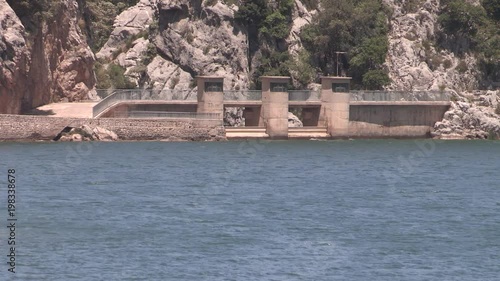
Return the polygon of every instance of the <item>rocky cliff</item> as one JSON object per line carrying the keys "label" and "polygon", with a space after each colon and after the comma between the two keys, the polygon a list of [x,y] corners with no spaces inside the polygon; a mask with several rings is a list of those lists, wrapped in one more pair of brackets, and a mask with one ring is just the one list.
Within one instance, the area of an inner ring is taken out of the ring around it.
{"label": "rocky cliff", "polygon": [[19,113],[50,102],[55,102],[63,100],[72,101],[87,99],[94,89],[95,77],[93,72],[94,56],[78,24],[80,18],[78,2],[74,0],[62,0],[51,9],[52,15],[43,19],[33,30],[27,32],[22,22],[17,15],[15,10],[11,8],[5,0],[0,0],[0,50],[1,54],[0,63],[1,82],[0,95],[0,113]]}
{"label": "rocky cliff", "polygon": [[[82,14],[90,0],[58,0],[52,19],[44,21],[35,31],[28,32],[18,7],[7,4],[6,0],[0,0],[0,83],[0,112],[16,113],[48,102],[63,100],[75,101],[86,98],[103,73],[109,78],[111,70],[122,68],[125,76],[131,83],[119,85],[157,89],[192,89],[185,98],[194,95],[194,77],[198,75],[219,75],[225,77],[225,89],[249,89],[255,81],[255,73],[262,70],[262,64],[268,73],[273,67],[288,69],[292,77],[306,71],[319,71],[308,81],[314,83],[316,77],[322,74],[319,66],[301,53],[305,49],[302,33],[305,28],[321,19],[326,4],[347,3],[340,8],[347,9],[349,1],[310,1],[296,0],[254,1],[256,5],[246,7],[247,12],[259,5],[270,6],[260,27],[246,25],[237,17],[246,1],[204,0],[147,0],[127,1],[128,8],[116,9],[114,25],[109,27],[109,37],[103,46],[93,46],[95,56],[87,44],[93,40],[88,33],[93,19]],[[446,2],[437,0],[380,0],[387,6],[387,54],[381,67],[391,80],[385,88],[391,90],[430,90],[451,91],[456,102],[445,120],[436,127],[436,136],[463,132],[463,136],[485,135],[494,128],[484,125],[479,134],[467,130],[468,119],[459,127],[458,121],[452,122],[458,110],[468,116],[476,106],[490,118],[498,118],[495,102],[485,103],[480,100],[493,99],[491,92],[472,92],[476,89],[492,87],[495,74],[484,79],[478,53],[473,51],[466,36],[458,36],[447,44],[456,44],[460,52],[437,42],[448,36],[439,19]],[[291,14],[279,14],[280,6],[291,4]],[[354,44],[352,56],[362,57],[363,50]],[[116,1],[107,0],[107,9],[113,9]],[[340,67],[348,67],[351,61],[347,57]],[[482,2],[475,0],[466,2],[478,7]],[[314,39],[329,44],[327,38],[319,37]],[[351,12],[356,13],[364,7],[356,6]],[[343,22],[332,22],[341,29]],[[363,0],[371,6],[375,0]],[[463,102],[470,105],[466,111]],[[274,32],[280,36],[270,36]]]}
{"label": "rocky cliff", "polygon": [[[225,87],[231,89],[247,88],[249,67],[247,57],[247,45],[245,33],[234,22],[234,11],[236,6],[230,7],[218,2],[213,5],[208,5],[198,1],[141,0],[137,5],[126,10],[115,21],[114,29],[109,39],[102,49],[97,54],[97,58],[107,62],[114,61],[126,69],[126,74],[136,82],[156,90],[169,89],[186,89],[193,88],[195,75],[219,75],[225,77]],[[135,39],[140,33],[148,35]]]}
{"label": "rocky cliff", "polygon": [[25,32],[24,27],[19,19],[11,8],[4,0],[0,0],[0,113],[19,113],[21,110],[21,104],[26,88],[26,80],[28,71],[29,53],[24,36]]}
{"label": "rocky cliff", "polygon": [[[394,10],[390,19],[389,42],[389,49],[386,61],[387,68],[392,81],[387,89],[400,90],[453,90],[460,91],[477,88],[477,71],[475,67],[476,61],[474,57],[467,53],[461,59],[448,50],[440,50],[432,43],[436,40],[439,29],[438,22],[438,14],[440,10],[440,0],[428,0],[422,1],[417,5],[410,7],[404,2],[392,0],[384,0]],[[466,64],[466,69],[456,68],[462,64]]]}

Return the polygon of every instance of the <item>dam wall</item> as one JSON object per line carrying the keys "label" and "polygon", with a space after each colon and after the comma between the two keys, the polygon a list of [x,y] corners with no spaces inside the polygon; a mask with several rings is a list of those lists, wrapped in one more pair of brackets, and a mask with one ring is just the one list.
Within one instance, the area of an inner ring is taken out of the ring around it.
{"label": "dam wall", "polygon": [[225,134],[220,120],[207,120],[187,119],[179,120],[157,119],[107,118],[98,119],[76,118],[67,118],[43,116],[15,115],[0,115],[0,141],[17,141],[22,140],[28,141],[37,140],[53,140],[65,127],[79,127],[83,125],[87,125],[91,127],[101,127],[115,132],[121,140],[161,140],[165,139],[176,140],[207,140],[224,138]]}
{"label": "dam wall", "polygon": [[445,112],[449,109],[449,102],[351,102],[349,116],[349,137],[354,138],[417,138],[430,137],[430,133],[435,123],[442,120]]}

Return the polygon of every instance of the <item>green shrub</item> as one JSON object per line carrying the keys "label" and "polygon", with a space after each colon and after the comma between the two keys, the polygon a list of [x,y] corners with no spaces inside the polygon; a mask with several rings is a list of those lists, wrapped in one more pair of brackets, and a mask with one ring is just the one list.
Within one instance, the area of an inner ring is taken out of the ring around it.
{"label": "green shrub", "polygon": [[482,4],[486,11],[488,15],[489,16],[493,19],[497,21],[500,21],[500,1],[496,0],[482,0]]}
{"label": "green shrub", "polygon": [[192,79],[190,82],[189,87],[191,89],[193,89],[197,87],[197,83],[196,79]]}
{"label": "green shrub", "polygon": [[178,84],[180,82],[180,78],[178,75],[170,79],[170,89],[174,89]]}
{"label": "green shrub", "polygon": [[461,0],[452,0],[445,6],[441,14],[439,15],[438,20],[439,22],[447,32],[454,34],[460,31],[465,35],[474,36],[478,31],[483,24],[486,16],[484,9],[480,6],[476,6]]}
{"label": "green shrub", "polygon": [[191,27],[187,27],[181,34],[186,41],[190,44],[192,44],[194,40],[194,34],[193,36],[194,31]]}
{"label": "green shrub", "polygon": [[133,83],[124,75],[125,73],[125,69],[119,65],[112,63],[108,66],[108,71],[111,82],[114,87],[114,88],[121,89],[131,89],[136,88],[136,87],[135,83]]}
{"label": "green shrub", "polygon": [[437,54],[433,54],[425,59],[428,65],[431,70],[435,70],[438,69],[441,64],[443,64],[443,59],[441,55]]}
{"label": "green shrub", "polygon": [[210,45],[206,45],[203,49],[203,54],[206,55],[210,52],[211,48],[211,47]]}
{"label": "green shrub", "polygon": [[427,51],[430,51],[432,45],[432,41],[430,40],[423,40],[422,44],[423,48]]}
{"label": "green shrub", "polygon": [[496,140],[500,139],[500,133],[498,133],[492,130],[491,129],[488,133],[488,135],[487,139],[490,140]]}
{"label": "green shrub", "polygon": [[[388,48],[388,20],[391,10],[380,1],[376,0],[361,0],[357,1],[343,0],[321,0],[322,9],[314,17],[311,24],[305,26],[301,31],[300,35],[303,45],[312,57],[313,67],[320,70],[324,76],[337,73],[337,68],[343,71],[347,70],[349,75],[353,77],[353,87],[368,87],[363,82],[363,77],[369,70],[380,70],[385,60]],[[346,56],[340,56],[337,64],[337,51],[347,52]],[[371,83],[372,74],[367,76],[366,81]],[[369,88],[374,86],[370,84]]]}
{"label": "green shrub", "polygon": [[390,83],[390,79],[388,75],[385,71],[377,69],[375,70],[370,70],[363,75],[363,84],[367,89],[372,90],[379,90]]}
{"label": "green shrub", "polygon": [[452,65],[452,61],[450,59],[446,59],[445,61],[444,59],[443,66],[445,69],[449,69]]}
{"label": "green shrub", "polygon": [[306,7],[309,11],[312,10],[316,9],[318,8],[319,0],[301,0],[301,1]]}
{"label": "green shrub", "polygon": [[100,89],[107,89],[112,87],[111,81],[106,69],[100,62],[96,62],[94,65],[94,70],[96,77],[97,83],[96,87]]}
{"label": "green shrub", "polygon": [[107,67],[99,63],[95,63],[95,70],[97,81],[97,88],[104,89],[112,88],[121,89],[131,89],[136,88],[135,83],[131,82],[125,75],[125,69],[117,64],[111,63]]}
{"label": "green shrub", "polygon": [[467,72],[468,68],[468,66],[466,62],[462,60],[458,63],[458,64],[456,68],[456,69],[458,72],[463,74],[463,73]]}
{"label": "green shrub", "polygon": [[423,3],[425,1],[421,0],[405,0],[403,4],[403,9],[405,13],[416,13]]}
{"label": "green shrub", "polygon": [[205,6],[213,6],[217,4],[218,2],[218,0],[205,0],[204,3]]}
{"label": "green shrub", "polygon": [[259,29],[263,21],[267,16],[269,12],[266,1],[264,0],[244,0],[240,5],[238,10],[235,14],[235,20],[240,23],[246,26],[250,26]]}
{"label": "green shrub", "polygon": [[498,104],[497,105],[495,111],[496,114],[500,115],[500,103]]}
{"label": "green shrub", "polygon": [[288,66],[290,70],[290,73],[295,80],[299,82],[302,87],[306,87],[309,83],[313,82],[316,77],[316,71],[311,65],[311,57],[307,50],[301,50],[298,55],[298,56],[290,60]]}
{"label": "green shrub", "polygon": [[[358,81],[361,81],[363,86],[370,89],[377,89],[384,85],[386,77],[388,79],[387,75],[382,75],[383,71],[380,70],[382,65],[385,61],[386,56],[388,49],[388,41],[386,36],[379,36],[367,39],[358,47],[353,49],[351,52],[352,57],[350,61],[350,72],[352,77]],[[379,85],[379,83],[374,81],[383,77],[384,83]],[[369,73],[370,75],[364,76]]]}
{"label": "green shrub", "polygon": [[446,87],[446,85],[444,84],[440,84],[438,87],[440,92],[443,93],[445,91]]}
{"label": "green shrub", "polygon": [[260,32],[275,38],[279,39],[283,39],[287,38],[290,30],[290,26],[288,23],[287,17],[282,14],[278,12],[275,12],[266,17],[264,22],[264,26],[259,29]]}
{"label": "green shrub", "polygon": [[155,44],[151,43],[149,43],[147,47],[147,49],[142,59],[142,64],[147,65],[145,66],[149,65],[158,54],[157,49]]}
{"label": "green shrub", "polygon": [[223,2],[229,6],[233,5],[237,5],[238,4],[238,0],[223,0]]}

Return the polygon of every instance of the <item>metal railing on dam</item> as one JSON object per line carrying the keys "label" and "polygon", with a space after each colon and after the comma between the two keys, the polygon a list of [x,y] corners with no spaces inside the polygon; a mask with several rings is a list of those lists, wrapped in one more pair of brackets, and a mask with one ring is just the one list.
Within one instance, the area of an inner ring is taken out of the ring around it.
{"label": "metal railing on dam", "polygon": [[[93,116],[97,117],[109,108],[118,103],[126,101],[197,101],[197,91],[193,90],[160,90],[162,91],[133,89],[131,90],[98,90],[99,96],[107,96],[93,107]],[[451,94],[443,91],[350,91],[350,101],[371,101],[375,102],[394,101],[450,101]],[[223,99],[226,101],[262,101],[262,91],[258,90],[236,90],[234,91],[223,91]],[[308,90],[294,90],[288,92],[289,101],[296,102],[320,102],[321,92]]]}
{"label": "metal railing on dam", "polygon": [[288,91],[289,95],[289,101],[319,101],[320,99],[320,92],[316,91],[306,90],[294,90],[292,91]]}
{"label": "metal railing on dam", "polygon": [[130,111],[126,113],[128,118],[161,118],[170,119],[168,118],[177,119],[191,119],[212,120],[219,120],[222,118],[222,114],[216,113],[209,113],[187,112],[176,112],[154,111]]}
{"label": "metal railing on dam", "polygon": [[228,100],[235,101],[239,100],[244,101],[257,101],[262,100],[262,91],[258,90],[236,90],[232,91],[223,91],[223,96],[224,100]]}
{"label": "metal railing on dam", "polygon": [[156,100],[196,100],[196,93],[192,90],[163,90],[159,91],[151,90],[139,90],[135,89],[127,90],[120,89],[111,91],[107,90],[97,90],[100,97],[104,96],[106,97],[93,107],[93,116],[96,117],[97,116],[113,105],[123,101]]}
{"label": "metal railing on dam", "polygon": [[451,94],[447,92],[439,91],[350,91],[350,97],[351,101],[450,101]]}

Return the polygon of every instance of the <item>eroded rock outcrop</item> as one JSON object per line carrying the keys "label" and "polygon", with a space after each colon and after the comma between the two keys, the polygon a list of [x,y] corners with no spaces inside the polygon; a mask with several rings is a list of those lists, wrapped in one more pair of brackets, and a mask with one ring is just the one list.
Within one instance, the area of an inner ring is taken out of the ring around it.
{"label": "eroded rock outcrop", "polygon": [[[144,31],[148,31],[150,25],[157,20],[157,10],[158,0],[141,0],[135,6],[131,7],[124,11],[116,18],[113,30],[108,40],[98,53],[95,55],[99,59],[112,59],[114,53],[121,50],[119,49],[132,37]],[[136,45],[135,41],[133,45]]]}
{"label": "eroded rock outcrop", "polygon": [[159,8],[159,34],[153,39],[160,55],[180,66],[182,70],[189,73],[193,76],[198,75],[215,75],[225,77],[225,88],[230,89],[248,88],[248,68],[246,35],[234,24],[234,11],[226,5],[219,2],[212,6],[201,5],[198,1],[160,1]]}
{"label": "eroded rock outcrop", "polygon": [[[114,60],[127,69],[126,74],[137,82],[141,79],[139,72],[144,71],[146,78],[144,85],[155,90],[186,89],[195,88],[194,77],[198,75],[215,75],[225,77],[225,89],[243,89],[248,87],[249,83],[248,77],[249,69],[247,55],[247,43],[245,33],[235,24],[234,17],[236,6],[229,6],[219,1],[213,5],[208,5],[199,1],[175,0],[141,0],[137,5],[126,10],[116,20],[112,34],[105,46],[97,53],[97,57],[104,60]],[[134,41],[129,49],[123,48],[125,43],[142,32],[148,34],[147,38]],[[152,58],[147,59],[147,65],[143,65],[147,50],[153,46],[157,54]]]}
{"label": "eroded rock outcrop", "polygon": [[433,137],[441,139],[475,139],[500,138],[500,117],[498,113],[500,100],[500,91],[493,91],[481,92],[477,92],[464,94],[464,97],[456,97],[460,101],[453,102],[450,110],[446,112],[442,121],[435,124],[434,129],[432,133]]}
{"label": "eroded rock outcrop", "polygon": [[89,91],[93,89],[95,84],[95,80],[93,70],[94,56],[88,45],[84,36],[78,25],[79,16],[78,11],[78,3],[74,0],[62,0],[53,21],[42,27],[36,36],[32,52],[32,66],[29,74],[31,81],[31,88],[37,89],[31,99],[33,101],[31,107],[36,107],[52,101],[55,102],[62,100],[67,101],[75,101],[84,100],[88,98]]}
{"label": "eroded rock outcrop", "polygon": [[24,27],[18,17],[5,0],[0,0],[0,113],[13,114],[18,114],[21,110],[21,105],[26,89],[25,83],[27,76],[29,57],[28,48],[24,37],[25,31]]}
{"label": "eroded rock outcrop", "polygon": [[87,125],[84,125],[80,127],[72,128],[66,132],[61,132],[57,139],[59,141],[71,141],[75,142],[82,141],[115,141],[119,140],[118,135],[114,132],[101,127],[91,127]]}
{"label": "eroded rock outcrop", "polygon": [[393,13],[390,24],[391,28],[389,32],[389,49],[386,64],[392,83],[388,88],[394,90],[438,90],[451,89],[459,91],[477,88],[476,71],[476,59],[469,55],[459,58],[449,51],[437,50],[432,43],[435,38],[438,27],[437,19],[441,1],[435,0],[426,0],[409,11],[404,8],[405,2],[390,0],[384,0],[393,9]]}
{"label": "eroded rock outcrop", "polygon": [[93,70],[94,55],[88,46],[78,24],[80,18],[77,0],[62,0],[55,4],[53,20],[40,22],[33,34],[27,34],[20,20],[5,0],[0,0],[0,51],[1,55],[0,64],[1,81],[0,98],[0,113],[20,113],[50,102],[65,101],[77,101],[87,99],[94,89],[95,81]]}

